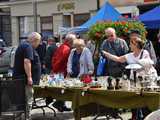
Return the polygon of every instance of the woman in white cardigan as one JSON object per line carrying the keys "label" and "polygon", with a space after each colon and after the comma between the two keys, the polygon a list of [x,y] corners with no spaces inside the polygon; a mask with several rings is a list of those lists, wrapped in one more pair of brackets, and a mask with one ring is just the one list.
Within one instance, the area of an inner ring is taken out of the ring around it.
{"label": "woman in white cardigan", "polygon": [[91,52],[90,51],[86,46],[85,48],[85,43],[83,39],[76,39],[74,42],[74,46],[75,48],[71,50],[71,52],[68,59],[67,68],[68,75],[71,77],[80,77],[85,74],[91,74],[89,75],[93,74],[94,70],[94,66]]}

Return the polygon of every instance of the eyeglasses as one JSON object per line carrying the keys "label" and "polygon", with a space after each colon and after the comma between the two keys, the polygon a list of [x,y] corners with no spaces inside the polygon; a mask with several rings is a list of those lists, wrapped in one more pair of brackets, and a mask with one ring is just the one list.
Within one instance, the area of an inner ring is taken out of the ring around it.
{"label": "eyeglasses", "polygon": [[115,35],[108,35],[105,37],[110,38],[108,37],[113,37]]}

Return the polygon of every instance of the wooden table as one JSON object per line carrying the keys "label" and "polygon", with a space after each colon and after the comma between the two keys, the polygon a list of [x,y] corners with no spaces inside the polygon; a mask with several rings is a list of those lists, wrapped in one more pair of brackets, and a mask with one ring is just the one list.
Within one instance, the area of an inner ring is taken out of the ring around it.
{"label": "wooden table", "polygon": [[114,90],[92,89],[74,88],[53,87],[46,87],[34,86],[34,97],[39,98],[51,97],[58,100],[71,101],[72,101],[72,108],[74,111],[74,115],[76,120],[79,120],[83,115],[80,113],[83,112],[83,109],[81,109],[81,106],[83,106],[87,105],[91,103],[94,103],[108,107],[115,108],[122,108],[126,109],[135,108],[147,107],[152,110],[155,110],[159,108],[160,104],[160,93],[158,92],[134,92],[130,91]]}

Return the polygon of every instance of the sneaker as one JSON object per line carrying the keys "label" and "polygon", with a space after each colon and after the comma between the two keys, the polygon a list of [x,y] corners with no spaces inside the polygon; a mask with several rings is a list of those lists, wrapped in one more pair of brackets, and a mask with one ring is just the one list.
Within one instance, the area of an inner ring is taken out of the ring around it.
{"label": "sneaker", "polygon": [[68,107],[64,106],[62,107],[63,111],[71,111],[71,108],[66,108]]}

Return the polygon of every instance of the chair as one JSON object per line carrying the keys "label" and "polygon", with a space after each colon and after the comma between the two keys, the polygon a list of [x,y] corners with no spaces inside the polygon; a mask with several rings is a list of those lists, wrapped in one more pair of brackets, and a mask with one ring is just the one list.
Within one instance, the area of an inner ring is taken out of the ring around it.
{"label": "chair", "polygon": [[159,120],[160,118],[160,109],[158,110],[157,110],[151,113],[147,116],[146,116],[144,120]]}
{"label": "chair", "polygon": [[13,80],[8,78],[4,78],[0,80],[0,118],[4,118],[9,117],[8,113],[12,113],[13,114],[12,118],[14,118],[14,119],[18,117],[21,117],[21,114],[24,113],[26,118],[26,107],[25,90],[25,80],[24,78],[14,79]]}
{"label": "chair", "polygon": [[[45,110],[44,109],[45,107],[48,108],[54,112],[54,117],[56,117],[56,112],[53,108],[49,106],[50,104],[45,102],[47,101],[43,98],[35,98],[37,99],[34,98],[32,106],[32,109],[40,109],[38,108],[42,109],[43,113],[44,116],[45,114]],[[44,105],[38,105],[38,102],[41,102],[42,100],[43,104]]]}

